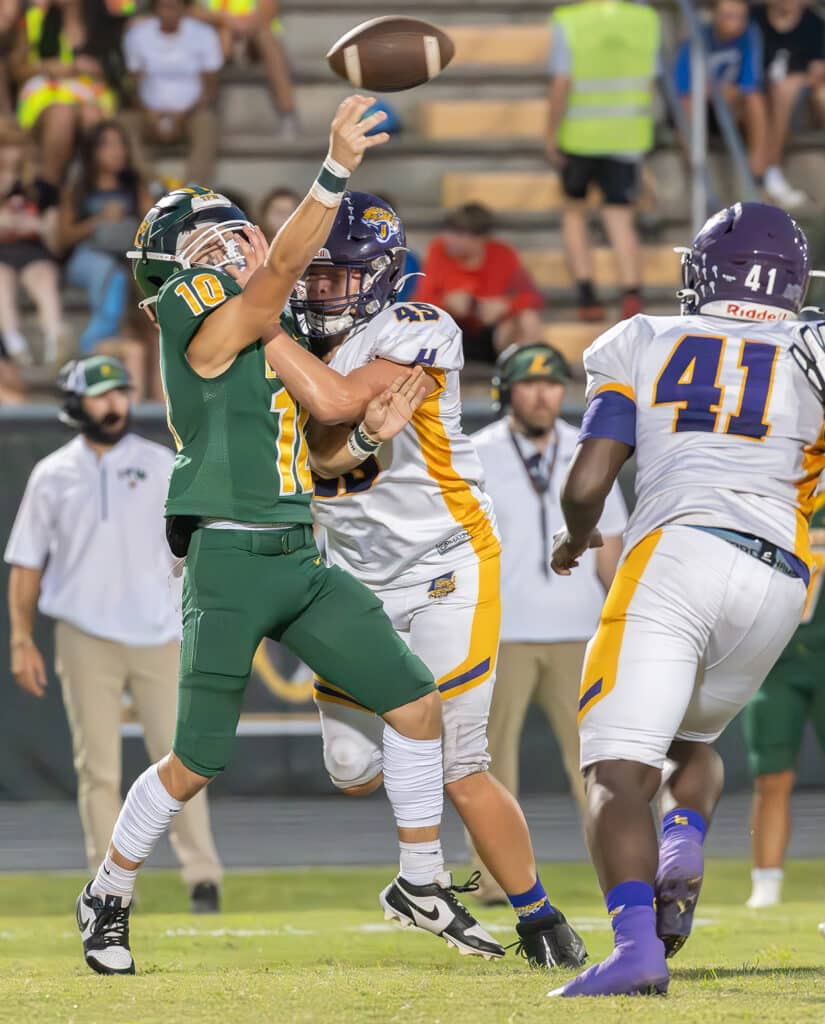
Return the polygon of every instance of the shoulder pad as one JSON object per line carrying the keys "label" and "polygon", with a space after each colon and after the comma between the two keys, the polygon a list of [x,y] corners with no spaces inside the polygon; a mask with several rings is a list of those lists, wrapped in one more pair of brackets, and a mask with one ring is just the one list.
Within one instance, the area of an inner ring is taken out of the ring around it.
{"label": "shoulder pad", "polygon": [[440,308],[426,303],[408,302],[394,304],[382,312],[368,325],[366,333],[370,343],[370,354],[372,358],[382,358],[404,364],[416,363],[429,367],[446,370],[461,369],[464,363],[461,331],[451,316]]}
{"label": "shoulder pad", "polygon": [[219,270],[197,267],[180,271],[167,280],[159,291],[156,312],[158,323],[164,339],[175,338],[186,346],[206,317],[228,299],[241,293],[241,287],[231,276]]}

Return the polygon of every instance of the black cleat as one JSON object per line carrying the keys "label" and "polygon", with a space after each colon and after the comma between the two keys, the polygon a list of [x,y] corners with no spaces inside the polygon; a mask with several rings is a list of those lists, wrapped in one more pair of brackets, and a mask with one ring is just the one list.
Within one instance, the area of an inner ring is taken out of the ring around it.
{"label": "black cleat", "polygon": [[574,968],[582,966],[587,958],[588,954],[582,939],[567,922],[563,914],[556,909],[551,914],[545,915],[533,921],[520,921],[515,925],[519,938],[515,954],[525,956],[531,968],[538,969],[552,969],[557,967]]}
{"label": "black cleat", "polygon": [[82,937],[85,960],[88,966],[98,974],[111,975],[124,974],[135,975],[135,967],[129,944],[129,922],[130,906],[123,907],[120,897],[107,895],[104,900],[90,892],[91,881],[82,890],[76,901],[76,919]]}
{"label": "black cleat", "polygon": [[463,955],[476,955],[488,960],[502,958],[505,954],[505,949],[489,935],[457,898],[455,892],[475,892],[479,873],[475,873],[463,886],[453,885],[451,875],[446,872],[437,877],[433,883],[425,885],[414,885],[399,876],[381,892],[379,899],[386,920],[393,920],[402,927],[414,926],[431,932],[445,939],[448,945],[455,947]]}
{"label": "black cleat", "polygon": [[205,914],[218,913],[220,909],[219,888],[214,882],[200,882],[193,887],[190,894],[190,912],[194,914]]}

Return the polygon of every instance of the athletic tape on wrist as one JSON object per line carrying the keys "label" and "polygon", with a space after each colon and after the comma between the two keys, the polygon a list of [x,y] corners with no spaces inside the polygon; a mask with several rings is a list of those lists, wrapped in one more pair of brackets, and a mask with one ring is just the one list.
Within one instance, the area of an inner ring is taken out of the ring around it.
{"label": "athletic tape on wrist", "polygon": [[317,177],[310,191],[310,195],[323,205],[333,209],[339,205],[346,190],[350,174],[348,170],[328,156],[325,160]]}
{"label": "athletic tape on wrist", "polygon": [[362,461],[374,454],[381,448],[383,442],[374,440],[365,435],[360,425],[358,425],[349,436],[347,440],[347,448],[352,456]]}

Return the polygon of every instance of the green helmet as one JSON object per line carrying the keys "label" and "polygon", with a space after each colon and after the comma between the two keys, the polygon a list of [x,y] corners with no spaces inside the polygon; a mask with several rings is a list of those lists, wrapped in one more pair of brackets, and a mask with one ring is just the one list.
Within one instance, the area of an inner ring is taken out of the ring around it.
{"label": "green helmet", "polygon": [[[238,231],[251,226],[246,214],[226,197],[205,187],[193,186],[175,189],[161,198],[146,214],[137,231],[133,249],[125,254],[133,263],[133,275],[144,297],[141,308],[154,302],[161,287],[174,274],[195,265],[207,265],[218,269],[230,265],[245,267],[245,261],[235,236]],[[208,226],[213,230],[199,230]]]}

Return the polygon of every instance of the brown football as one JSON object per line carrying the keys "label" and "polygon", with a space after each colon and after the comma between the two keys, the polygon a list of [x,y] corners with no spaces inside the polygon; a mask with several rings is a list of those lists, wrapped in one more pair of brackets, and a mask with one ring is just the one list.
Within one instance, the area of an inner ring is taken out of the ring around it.
{"label": "brown football", "polygon": [[350,82],[355,88],[382,93],[406,90],[422,84],[435,77],[448,65],[454,54],[454,44],[445,32],[430,23],[414,18],[387,16],[373,19],[363,23],[341,37],[328,52],[327,61],[335,73]]}

